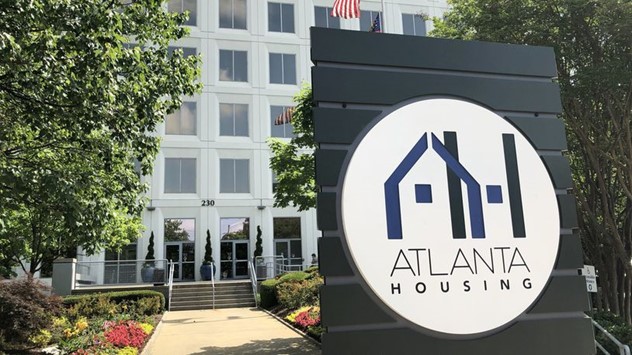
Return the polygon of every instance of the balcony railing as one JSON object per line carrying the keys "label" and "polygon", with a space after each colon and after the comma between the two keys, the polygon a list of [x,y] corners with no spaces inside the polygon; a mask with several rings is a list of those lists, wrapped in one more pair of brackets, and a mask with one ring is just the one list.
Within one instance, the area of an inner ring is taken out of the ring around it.
{"label": "balcony railing", "polygon": [[281,256],[259,256],[255,258],[254,268],[256,272],[257,280],[273,278],[280,274],[292,271],[302,271],[312,265],[305,264],[303,258],[288,258]]}
{"label": "balcony railing", "polygon": [[102,261],[80,261],[76,262],[75,288],[109,285],[151,284],[165,284],[168,280],[168,262],[164,259],[156,260],[124,260]]}

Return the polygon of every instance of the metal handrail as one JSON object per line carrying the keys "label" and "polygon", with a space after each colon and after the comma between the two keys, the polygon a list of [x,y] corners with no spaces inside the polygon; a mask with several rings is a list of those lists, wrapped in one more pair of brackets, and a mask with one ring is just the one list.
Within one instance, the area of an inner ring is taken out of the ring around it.
{"label": "metal handrail", "polygon": [[248,261],[248,263],[250,271],[250,278],[253,291],[253,295],[255,303],[255,307],[258,307],[257,296],[257,278],[256,271],[254,265],[252,261]]}
{"label": "metal handrail", "polygon": [[171,302],[173,285],[174,265],[173,261],[169,258],[169,269],[168,288],[169,286],[168,293],[168,311],[170,311],[171,306]]}
{"label": "metal handrail", "polygon": [[215,307],[215,282],[214,278],[215,268],[214,264],[210,264],[212,265],[211,275],[212,293],[212,308],[214,311]]}
{"label": "metal handrail", "polygon": [[[622,343],[618,340],[601,326],[593,319],[591,319],[594,326],[604,334],[613,342],[616,344],[619,349],[619,354],[622,355],[631,355],[631,353],[630,349],[628,345]],[[609,353],[604,349],[602,345],[595,341],[597,347],[603,352],[607,355],[609,355]]]}

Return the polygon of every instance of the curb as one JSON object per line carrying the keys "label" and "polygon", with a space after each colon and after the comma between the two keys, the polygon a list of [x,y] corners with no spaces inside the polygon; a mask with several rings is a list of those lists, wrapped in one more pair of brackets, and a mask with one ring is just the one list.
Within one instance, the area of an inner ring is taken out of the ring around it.
{"label": "curb", "polygon": [[318,347],[318,349],[322,349],[321,345],[322,344],[304,332],[296,328],[283,319],[270,312],[267,310],[260,307],[256,307],[256,309],[260,310],[269,315],[284,325],[311,342],[314,345]]}
{"label": "curb", "polygon": [[155,337],[161,328],[162,327],[164,316],[170,311],[165,311],[162,316],[159,322],[155,327],[149,339],[144,345],[141,352],[140,351],[140,355],[151,355],[147,350],[154,341]]}

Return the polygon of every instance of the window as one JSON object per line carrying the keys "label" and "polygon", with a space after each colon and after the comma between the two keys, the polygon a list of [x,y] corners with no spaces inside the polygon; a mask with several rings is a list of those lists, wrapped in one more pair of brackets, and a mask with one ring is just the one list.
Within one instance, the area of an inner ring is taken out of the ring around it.
{"label": "window", "polygon": [[248,137],[248,104],[220,104],[220,136],[235,136]]}
{"label": "window", "polygon": [[244,239],[248,240],[250,235],[249,230],[249,218],[245,217],[232,217],[230,218],[220,218],[220,228],[221,240],[237,240]]}
{"label": "window", "polygon": [[247,51],[220,50],[220,74],[219,76],[221,81],[229,81],[246,82],[248,81],[247,68]]}
{"label": "window", "polygon": [[278,183],[278,179],[276,174],[273,170],[272,172],[272,192],[275,193],[277,189]]}
{"label": "window", "polygon": [[268,23],[270,32],[275,32],[294,33],[294,4],[289,4],[269,2],[268,5]]}
{"label": "window", "polygon": [[196,102],[183,102],[181,108],[173,113],[167,116],[165,128],[166,134],[173,135],[196,135],[196,116],[197,107]]}
{"label": "window", "polygon": [[339,17],[331,17],[330,14],[333,8],[329,7],[324,7],[316,6],[314,12],[315,10],[315,26],[318,27],[340,29],[340,21]]}
{"label": "window", "polygon": [[273,233],[275,248],[275,257],[279,258],[283,258],[282,261],[287,270],[301,270],[304,262],[302,255],[301,232],[300,217],[278,217],[273,219]]}
{"label": "window", "polygon": [[271,118],[270,122],[271,122],[271,137],[287,138],[291,138],[295,136],[294,133],[292,124],[288,122],[283,124],[276,124],[277,118],[286,111],[290,107],[282,106],[271,106],[270,108]]}
{"label": "window", "polygon": [[164,220],[164,257],[174,262],[174,280],[182,281],[187,280],[194,280],[195,274],[195,247],[196,227],[194,218],[169,218]]}
{"label": "window", "polygon": [[250,193],[249,184],[249,159],[220,159],[220,193]]}
{"label": "window", "polygon": [[187,21],[185,21],[184,25],[193,26],[197,25],[197,0],[169,0],[168,5],[168,11],[182,13],[187,12],[189,13],[189,17]]}
{"label": "window", "polygon": [[137,256],[137,243],[132,243],[123,247],[120,252],[113,250],[106,250],[105,254],[104,277],[104,284],[135,283],[137,282],[136,262]]}
{"label": "window", "polygon": [[270,83],[287,84],[296,84],[296,60],[294,54],[290,54],[270,53],[269,61],[270,60],[269,66],[270,68]]}
{"label": "window", "polygon": [[220,28],[247,29],[247,5],[246,0],[220,0],[219,6],[220,24]]}
{"label": "window", "polygon": [[360,30],[363,31],[369,31],[372,25],[378,14],[380,15],[380,20],[381,24],[383,21],[383,17],[381,12],[375,11],[366,11],[362,10],[361,12],[360,21]]}
{"label": "window", "polygon": [[426,25],[424,20],[422,16],[413,14],[402,14],[403,34],[407,35],[422,36],[426,36]]}
{"label": "window", "polygon": [[195,218],[186,218],[182,219],[178,218],[169,218],[164,220],[164,242],[195,242]]}
{"label": "window", "polygon": [[196,158],[165,158],[165,193],[196,193]]}
{"label": "window", "polygon": [[168,56],[172,56],[174,52],[178,50],[182,52],[183,59],[197,54],[197,52],[196,48],[190,47],[169,46],[168,49]]}
{"label": "window", "polygon": [[134,158],[133,163],[133,168],[139,180],[141,179],[142,173],[142,167],[141,163],[138,159]]}

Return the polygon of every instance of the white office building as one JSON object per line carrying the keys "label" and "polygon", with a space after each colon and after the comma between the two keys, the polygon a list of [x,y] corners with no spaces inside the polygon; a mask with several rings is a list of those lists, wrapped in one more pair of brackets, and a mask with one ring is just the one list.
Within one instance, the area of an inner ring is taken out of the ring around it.
{"label": "white office building", "polygon": [[[329,17],[333,0],[170,0],[168,6],[170,11],[190,11],[190,35],[172,46],[182,48],[184,55],[201,53],[203,90],[199,95],[187,98],[180,111],[170,116],[157,132],[163,139],[152,176],[146,177],[152,186],[149,195],[151,202],[142,217],[147,228],[143,237],[119,254],[106,252],[90,257],[79,255],[79,260],[124,260],[145,259],[150,232],[154,232],[155,259],[170,259],[176,262],[174,279],[182,281],[200,280],[200,266],[204,258],[207,229],[210,233],[217,279],[248,278],[247,261],[253,257],[258,226],[262,229],[263,255],[285,257],[288,265],[310,265],[312,253],[317,253],[317,239],[321,233],[317,230],[315,210],[300,212],[293,208],[273,208],[274,176],[269,167],[270,152],[266,140],[271,137],[291,138],[293,134],[291,124],[275,125],[274,120],[284,109],[293,105],[292,98],[299,90],[302,82],[310,82],[310,50],[309,27],[316,26],[362,31],[368,31],[377,14],[382,12],[382,2],[361,0],[361,19],[342,19]],[[445,0],[384,0],[385,16],[381,16],[383,29],[390,33],[424,36],[433,24],[418,15],[441,16],[448,6]],[[130,274],[121,272],[121,263],[105,267],[97,283],[138,283],[138,266],[131,266]]]}

